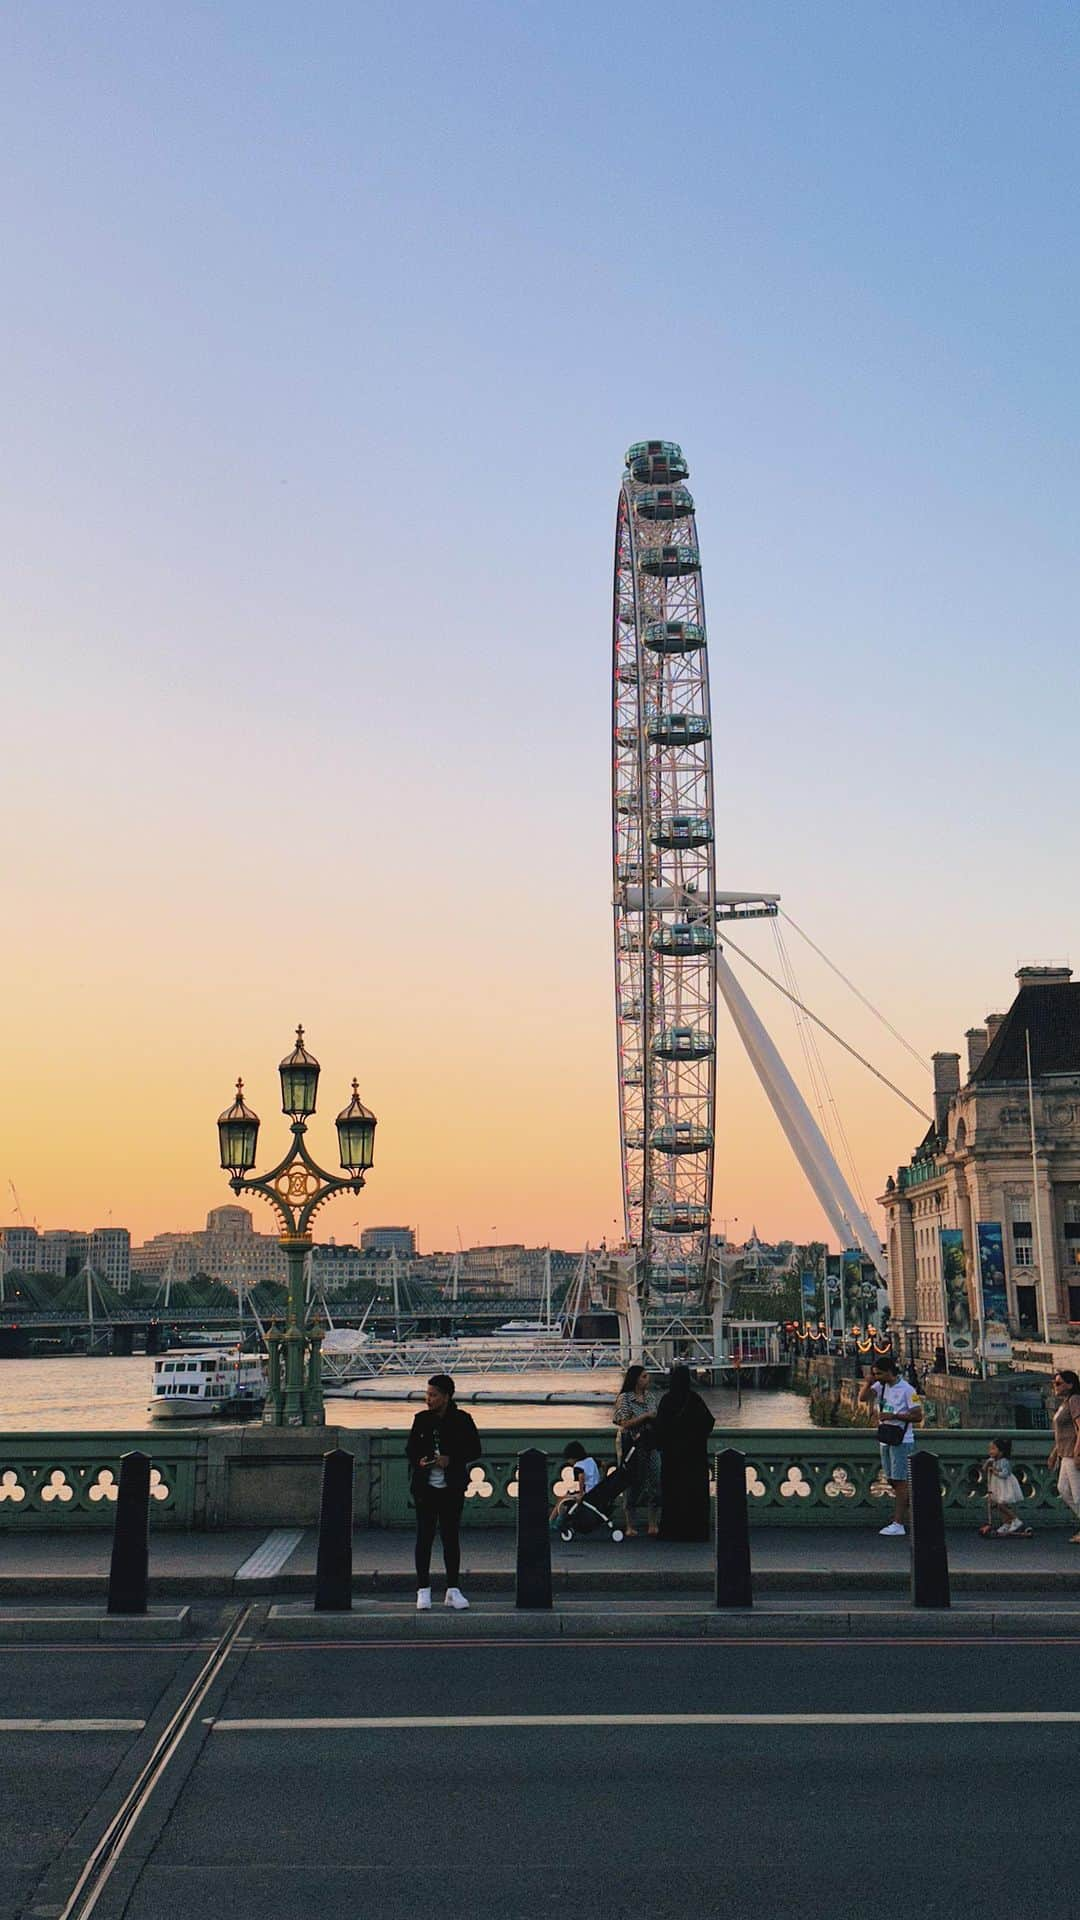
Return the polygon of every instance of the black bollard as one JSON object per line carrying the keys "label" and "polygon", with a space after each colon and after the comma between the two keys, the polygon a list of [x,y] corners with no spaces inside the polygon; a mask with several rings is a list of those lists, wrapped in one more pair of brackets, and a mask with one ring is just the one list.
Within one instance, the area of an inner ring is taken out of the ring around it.
{"label": "black bollard", "polygon": [[121,1456],[114,1523],[107,1603],[108,1614],[146,1615],[147,1609],[149,1543],[148,1539],[151,1460],[145,1453],[136,1450]]}
{"label": "black bollard", "polygon": [[319,1524],[314,1610],[335,1612],[352,1610],[352,1552],[354,1455],[337,1447],[324,1455]]}
{"label": "black bollard", "polygon": [[737,1450],[727,1447],[715,1459],[716,1495],[716,1574],[715,1603],[718,1608],[750,1609],[753,1605],[745,1456]]}
{"label": "black bollard", "polygon": [[518,1456],[518,1473],[516,1583],[516,1607],[520,1609],[551,1609],[553,1603],[550,1540],[548,1518],[549,1498],[547,1454],[536,1448],[528,1448]]}
{"label": "black bollard", "polygon": [[938,1458],[934,1453],[914,1450],[910,1462],[911,1525],[911,1588],[912,1606],[919,1608],[947,1609],[951,1606],[949,1574]]}

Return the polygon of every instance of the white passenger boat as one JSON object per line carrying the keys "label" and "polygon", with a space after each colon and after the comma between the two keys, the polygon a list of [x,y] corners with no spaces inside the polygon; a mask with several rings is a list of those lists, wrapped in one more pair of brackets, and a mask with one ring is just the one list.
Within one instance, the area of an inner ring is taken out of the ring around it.
{"label": "white passenger boat", "polygon": [[262,1355],[244,1353],[237,1348],[220,1348],[173,1352],[155,1359],[149,1414],[152,1419],[188,1419],[210,1417],[237,1419],[262,1413],[268,1386],[266,1361]]}

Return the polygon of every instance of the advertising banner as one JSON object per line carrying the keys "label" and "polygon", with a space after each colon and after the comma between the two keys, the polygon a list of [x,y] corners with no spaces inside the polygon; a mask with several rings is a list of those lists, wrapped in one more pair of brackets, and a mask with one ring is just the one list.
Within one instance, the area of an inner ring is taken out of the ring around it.
{"label": "advertising banner", "polygon": [[982,1312],[981,1319],[984,1357],[993,1361],[1006,1361],[1012,1358],[1012,1344],[1009,1332],[1003,1230],[1001,1222],[978,1222],[977,1231]]}
{"label": "advertising banner", "polygon": [[839,1254],[827,1254],[825,1262],[825,1322],[830,1332],[839,1330],[841,1325],[840,1293],[841,1283],[841,1262]]}
{"label": "advertising banner", "polygon": [[946,1335],[949,1353],[957,1358],[970,1358],[974,1352],[975,1344],[972,1327],[966,1256],[962,1230],[958,1228],[941,1228],[939,1232]]}
{"label": "advertising banner", "polygon": [[817,1278],[813,1272],[804,1271],[801,1276],[802,1310],[804,1323],[809,1323],[817,1320]]}
{"label": "advertising banner", "polygon": [[860,1249],[846,1249],[842,1255],[842,1289],[845,1329],[850,1331],[857,1327],[861,1328],[867,1316],[864,1311],[862,1280],[863,1255]]}

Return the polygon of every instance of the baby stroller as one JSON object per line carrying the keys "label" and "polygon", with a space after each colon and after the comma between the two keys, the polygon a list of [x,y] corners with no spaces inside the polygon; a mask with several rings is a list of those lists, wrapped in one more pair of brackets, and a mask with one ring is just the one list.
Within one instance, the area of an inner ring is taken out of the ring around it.
{"label": "baby stroller", "polygon": [[566,1542],[607,1529],[613,1542],[620,1543],[624,1538],[623,1530],[614,1520],[611,1510],[633,1480],[633,1461],[636,1448],[630,1446],[614,1470],[606,1475],[579,1503],[569,1509],[561,1518],[559,1531],[561,1539]]}

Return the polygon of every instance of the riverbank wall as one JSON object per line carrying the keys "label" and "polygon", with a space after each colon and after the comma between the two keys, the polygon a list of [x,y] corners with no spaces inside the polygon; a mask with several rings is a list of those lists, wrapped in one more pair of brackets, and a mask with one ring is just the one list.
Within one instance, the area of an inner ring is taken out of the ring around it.
{"label": "riverbank wall", "polygon": [[[926,1430],[937,1428],[1003,1432],[1041,1430],[1049,1425],[1050,1374],[1025,1371],[982,1379],[943,1373],[924,1373],[921,1384]],[[791,1362],[790,1383],[793,1390],[808,1394],[813,1422],[820,1427],[868,1427],[877,1422],[870,1409],[858,1403],[858,1392],[868,1373],[868,1365],[857,1357],[816,1356]]]}

